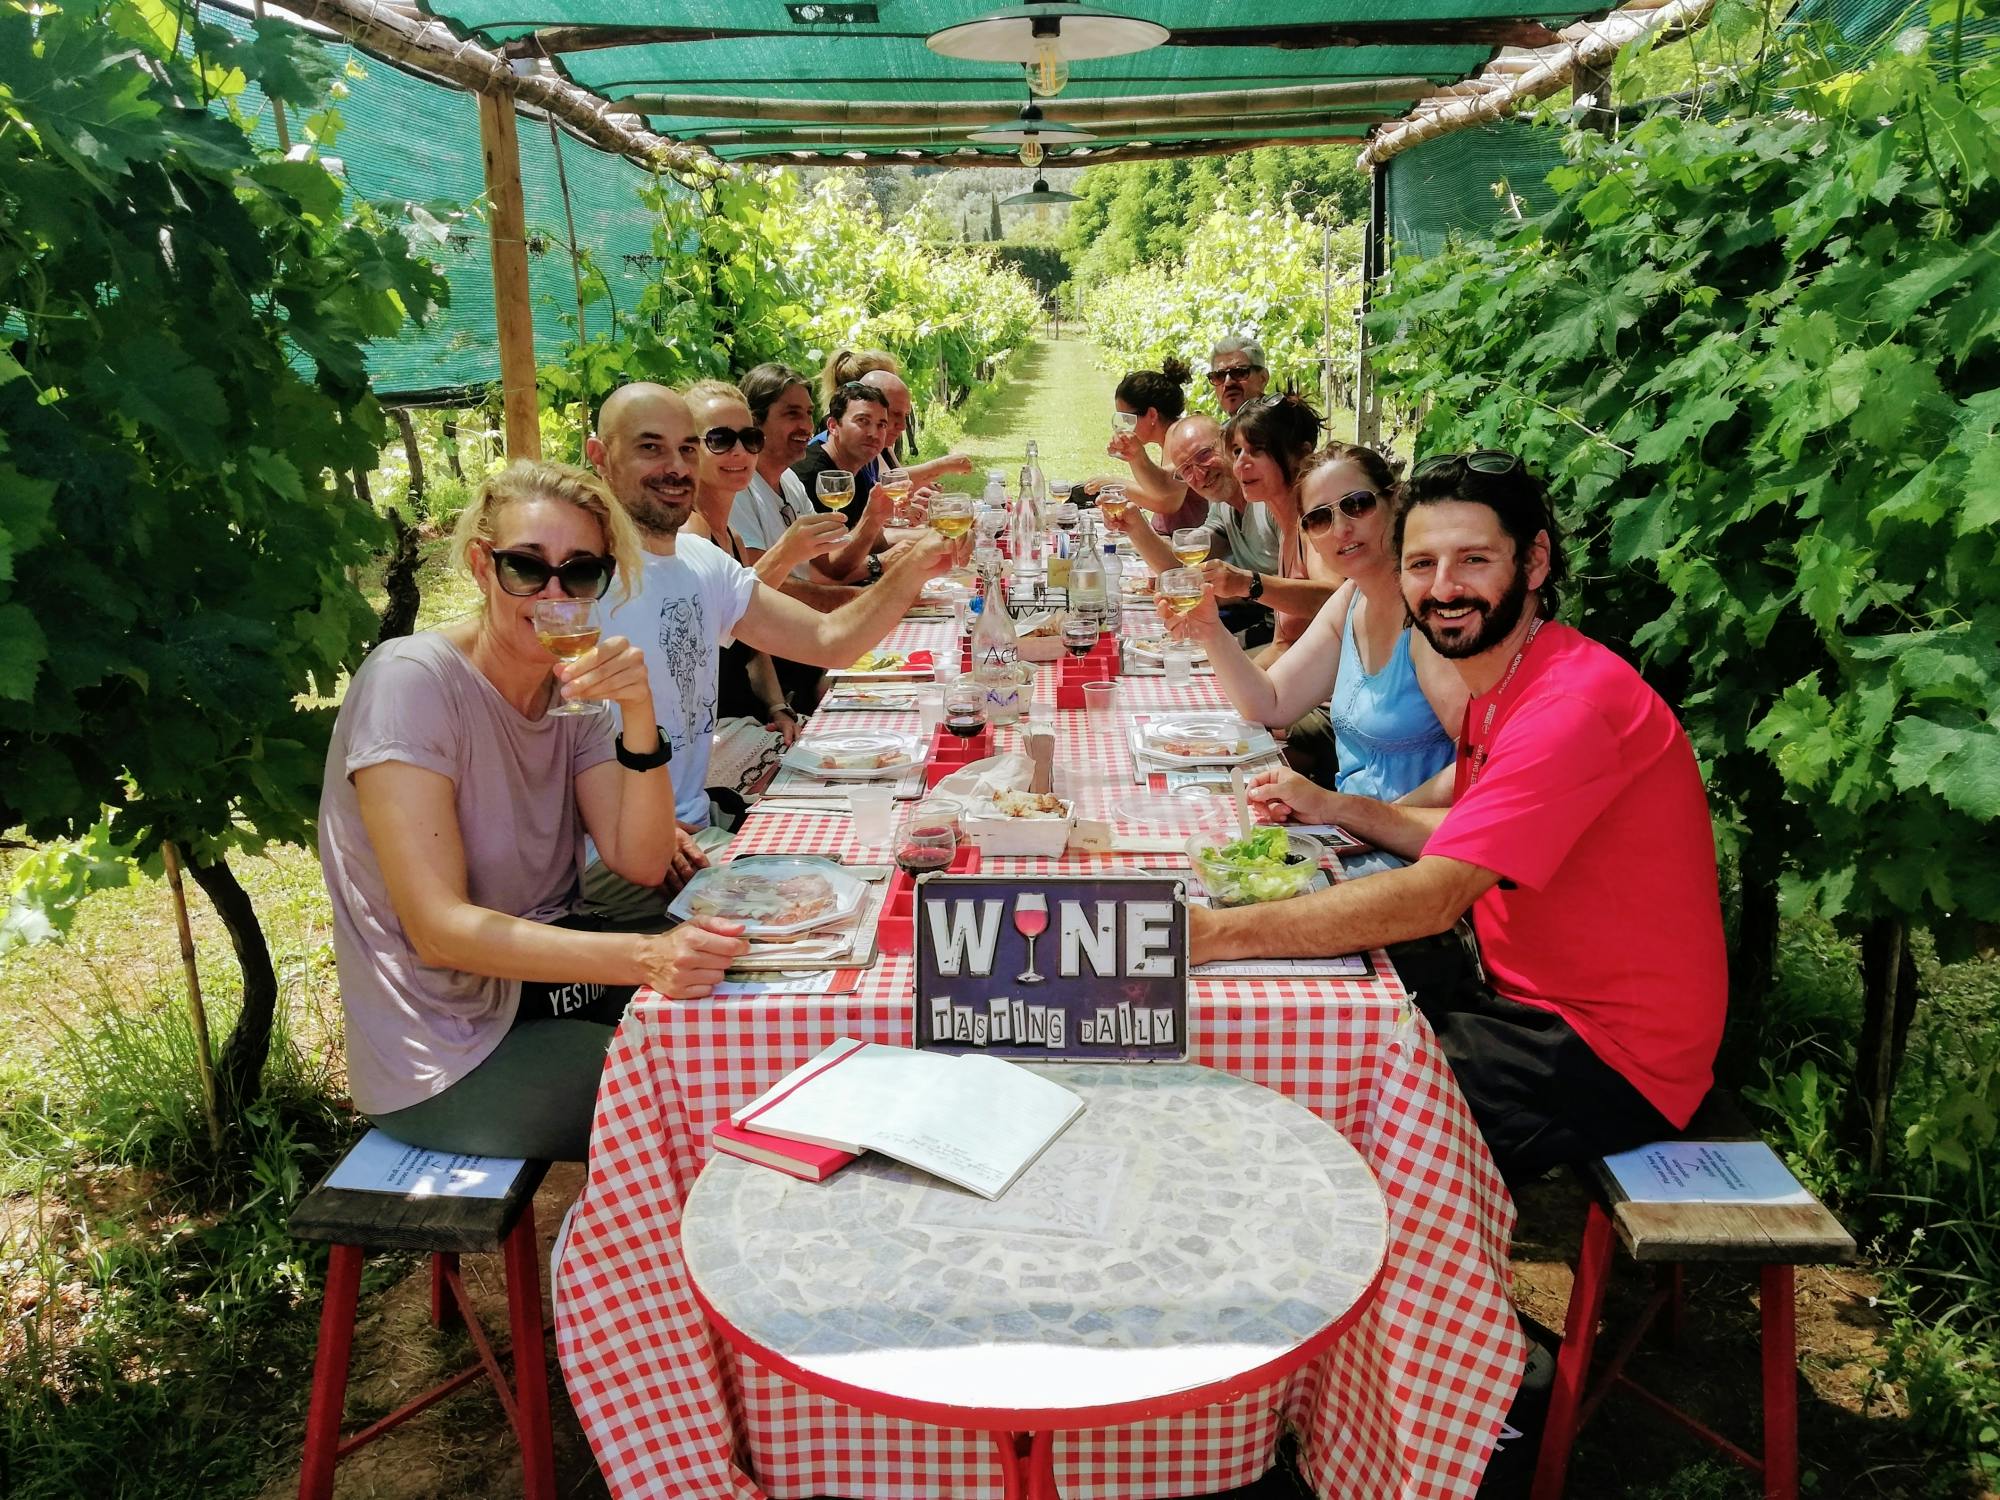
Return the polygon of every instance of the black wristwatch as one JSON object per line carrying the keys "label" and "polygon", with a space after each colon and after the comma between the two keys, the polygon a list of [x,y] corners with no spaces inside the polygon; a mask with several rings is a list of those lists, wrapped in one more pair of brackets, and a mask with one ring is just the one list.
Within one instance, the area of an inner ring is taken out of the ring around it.
{"label": "black wristwatch", "polygon": [[619,764],[627,769],[642,772],[666,766],[671,760],[671,747],[664,730],[656,727],[660,742],[654,751],[642,754],[628,750],[623,742],[622,733],[615,737],[614,743],[616,758]]}
{"label": "black wristwatch", "polygon": [[884,569],[879,557],[871,553],[866,560],[866,578],[869,583],[878,582],[883,575]]}
{"label": "black wristwatch", "polygon": [[1261,574],[1252,571],[1247,591],[1247,598],[1252,601],[1259,600],[1262,595],[1264,586]]}

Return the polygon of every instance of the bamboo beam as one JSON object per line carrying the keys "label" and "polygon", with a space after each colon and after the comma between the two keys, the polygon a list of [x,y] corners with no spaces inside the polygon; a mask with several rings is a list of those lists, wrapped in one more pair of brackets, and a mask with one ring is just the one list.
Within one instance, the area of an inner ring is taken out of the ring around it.
{"label": "bamboo beam", "polygon": [[[947,102],[806,100],[765,97],[712,97],[700,95],[633,94],[613,102],[612,111],[628,114],[800,122],[826,126],[975,126],[1011,123],[1019,117],[1021,98]],[[1382,103],[1401,103],[1421,97],[1435,86],[1428,77],[1409,76],[1319,85],[1058,101],[1047,111],[1064,125],[1085,126],[1160,119],[1276,114]]]}
{"label": "bamboo beam", "polygon": [[1600,20],[1568,28],[1562,49],[1535,59],[1501,59],[1489,65],[1483,78],[1498,77],[1502,86],[1474,98],[1459,97],[1376,135],[1360,154],[1360,165],[1371,170],[1414,146],[1456,130],[1505,117],[1526,102],[1565,87],[1578,67],[1607,68],[1622,48],[1649,36],[1690,31],[1706,20],[1716,0],[1633,0],[1632,4]]}
{"label": "bamboo beam", "polygon": [[[1360,143],[1360,138],[1279,136],[1238,139],[1203,138],[1187,142],[1094,148],[1088,157],[1050,152],[1043,163],[1044,170],[1074,169],[1117,162],[1177,159],[1182,157],[1228,155],[1243,151],[1278,146],[1299,146],[1323,149],[1344,149]],[[806,148],[740,154],[731,158],[731,165],[840,166],[839,152],[830,153],[826,159],[812,160],[822,153]],[[955,152],[949,155],[925,155],[922,164],[929,167],[990,167],[1009,164],[1010,158],[982,152],[962,156]],[[897,165],[892,161],[877,161],[877,165]]]}
{"label": "bamboo beam", "polygon": [[[1185,48],[1241,47],[1292,51],[1384,46],[1546,46],[1557,39],[1555,33],[1536,20],[1387,20],[1176,29],[1163,45]],[[927,33],[897,30],[846,28],[828,31],[806,31],[796,28],[746,28],[629,24],[581,24],[546,28],[506,43],[503,49],[510,56],[545,56],[638,45],[673,45],[719,41],[764,40],[788,44],[848,40],[872,43],[923,40]]]}
{"label": "bamboo beam", "polygon": [[695,148],[660,136],[615,116],[613,103],[553,75],[517,76],[507,58],[454,36],[444,25],[380,0],[283,0],[284,11],[323,25],[376,54],[478,93],[507,89],[520,103],[545,112],[585,141],[646,166],[716,177],[727,171],[715,159]]}
{"label": "bamboo beam", "polygon": [[489,216],[488,222],[503,398],[506,451],[509,458],[540,459],[541,451],[524,208],[514,101],[509,92],[478,93],[477,97]]}
{"label": "bamboo beam", "polygon": [[[983,143],[969,142],[963,129],[879,128],[797,128],[777,130],[706,128],[689,132],[686,139],[711,149],[764,145],[773,150],[807,148],[835,149],[853,146],[871,149],[950,149]],[[1268,125],[1273,131],[1305,131],[1316,128],[1365,127],[1405,118],[1380,112],[1364,115],[1331,115],[1287,116],[1270,120],[1223,116],[1186,121],[1158,120],[1139,122],[1121,128],[1121,134],[1135,136],[1240,130],[1253,125]],[[1009,144],[1002,155],[1011,156],[1019,149]],[[1044,143],[1052,152],[1063,143]]]}

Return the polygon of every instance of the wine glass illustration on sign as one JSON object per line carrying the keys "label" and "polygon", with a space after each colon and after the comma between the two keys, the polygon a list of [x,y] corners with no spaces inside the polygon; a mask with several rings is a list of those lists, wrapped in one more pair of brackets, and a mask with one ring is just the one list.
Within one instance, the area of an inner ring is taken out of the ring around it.
{"label": "wine glass illustration on sign", "polygon": [[1024,893],[1016,898],[1013,920],[1014,925],[1028,942],[1027,969],[1016,976],[1018,982],[1027,983],[1044,982],[1045,977],[1038,972],[1035,966],[1035,947],[1038,937],[1046,930],[1048,919],[1046,896],[1040,893]]}

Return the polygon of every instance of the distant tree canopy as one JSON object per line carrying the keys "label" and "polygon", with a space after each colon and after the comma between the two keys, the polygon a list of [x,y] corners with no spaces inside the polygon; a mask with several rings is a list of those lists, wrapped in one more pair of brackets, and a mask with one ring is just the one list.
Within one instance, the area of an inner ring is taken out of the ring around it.
{"label": "distant tree canopy", "polygon": [[1368,180],[1356,165],[1353,147],[1272,148],[1226,156],[1115,164],[1085,169],[1070,189],[1082,199],[1069,212],[1066,239],[1076,280],[1093,283],[1140,265],[1181,258],[1191,230],[1205,222],[1218,205],[1247,211],[1251,206],[1288,204],[1294,211],[1338,223],[1365,218]]}

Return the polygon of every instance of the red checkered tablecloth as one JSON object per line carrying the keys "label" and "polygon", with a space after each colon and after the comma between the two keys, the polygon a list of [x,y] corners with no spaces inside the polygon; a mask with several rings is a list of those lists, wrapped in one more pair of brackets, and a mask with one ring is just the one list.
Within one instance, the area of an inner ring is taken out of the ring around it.
{"label": "red checkered tablecloth", "polygon": [[[1506,1292],[1514,1209],[1429,1029],[1380,952],[1368,979],[1200,978],[1190,983],[1190,1060],[1246,1077],[1300,1101],[1345,1133],[1376,1170],[1389,1207],[1390,1249],[1381,1294],[1356,1327],[1319,1361],[1266,1389],[1179,1418],[1064,1434],[1056,1445],[1056,1472],[1068,1500],[1136,1500],[1207,1493],[1251,1483],[1267,1469],[1282,1428],[1300,1433],[1303,1468],[1322,1498],[1472,1496],[1518,1382],[1526,1348]],[[837,1495],[869,1500],[1004,1500],[987,1436],[880,1417],[813,1395],[735,1354],[705,1327],[678,1246],[680,1206],[707,1156],[710,1130],[732,1110],[841,1036],[908,1045],[911,1036],[912,960],[903,956],[881,959],[854,994],[676,1002],[642,992],[613,1041],[600,1094],[586,1188],[567,1230],[556,1281],[558,1351],[572,1401],[613,1494],[689,1500]],[[1085,768],[1085,810],[1130,786],[1129,761],[1116,735],[1094,732],[1080,712],[1059,715],[1060,762]],[[845,819],[781,813],[753,817],[731,851],[855,854]],[[1212,681],[1169,690],[1162,679],[1124,679],[1125,708],[1200,707],[1218,702]],[[906,625],[889,643],[899,649],[948,640],[948,627]],[[1078,867],[1147,862],[1143,856],[1112,857]]]}

